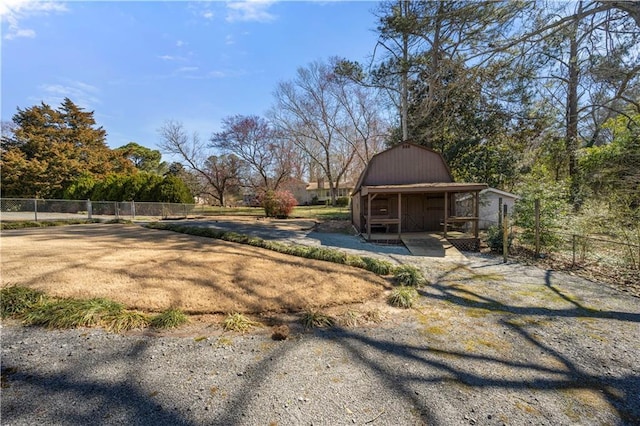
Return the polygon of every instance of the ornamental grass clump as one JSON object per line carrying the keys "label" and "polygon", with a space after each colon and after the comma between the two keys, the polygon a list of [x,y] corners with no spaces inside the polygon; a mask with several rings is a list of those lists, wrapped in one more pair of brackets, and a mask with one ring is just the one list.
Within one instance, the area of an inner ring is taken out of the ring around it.
{"label": "ornamental grass clump", "polygon": [[366,264],[362,259],[360,256],[354,255],[347,255],[346,258],[345,263],[346,265],[362,269],[366,269]]}
{"label": "ornamental grass clump", "polygon": [[36,305],[22,315],[24,323],[30,325],[38,325],[50,328],[66,328],[89,327],[102,324],[104,319],[120,315],[123,311],[123,305],[103,298],[95,298],[87,300],[61,299],[47,299]]}
{"label": "ornamental grass clump", "polygon": [[25,287],[17,286],[11,286],[0,289],[0,312],[2,318],[20,316],[33,307],[44,300],[45,300],[46,296],[43,292]]}
{"label": "ornamental grass clump", "polygon": [[378,275],[389,275],[393,267],[393,264],[387,261],[382,260],[368,257],[362,257],[361,259],[365,265],[365,269]]}
{"label": "ornamental grass clump", "polygon": [[405,286],[411,286],[418,287],[423,285],[426,283],[426,279],[420,269],[414,266],[410,265],[401,265],[393,269],[393,274],[395,282],[400,285]]}
{"label": "ornamental grass clump", "polygon": [[227,316],[224,321],[223,325],[224,331],[234,331],[243,333],[249,331],[253,327],[259,326],[259,323],[251,320],[245,316],[239,313],[232,313]]}
{"label": "ornamental grass clump", "polygon": [[406,309],[411,308],[419,295],[414,287],[404,286],[396,287],[389,296],[388,299],[389,304],[395,307]]}
{"label": "ornamental grass clump", "polygon": [[148,327],[150,323],[150,319],[148,315],[137,311],[130,311],[126,310],[116,315],[107,315],[103,320],[105,327],[110,331],[117,333],[129,330],[140,329]]}
{"label": "ornamental grass clump", "polygon": [[331,327],[334,325],[335,321],[333,318],[319,311],[307,310],[302,314],[301,322],[305,329]]}
{"label": "ornamental grass clump", "polygon": [[155,328],[160,329],[169,329],[178,327],[188,322],[188,318],[181,310],[176,308],[172,308],[161,313],[151,318],[150,325]]}

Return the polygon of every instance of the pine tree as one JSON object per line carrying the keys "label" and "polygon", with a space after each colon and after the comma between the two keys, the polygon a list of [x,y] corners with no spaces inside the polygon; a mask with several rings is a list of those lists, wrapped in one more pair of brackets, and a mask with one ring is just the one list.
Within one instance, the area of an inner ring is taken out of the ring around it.
{"label": "pine tree", "polygon": [[134,170],[133,165],[119,153],[110,150],[106,144],[106,131],[101,127],[97,127],[92,112],[87,112],[72,102],[69,98],[65,98],[57,110],[44,103],[24,109],[19,109],[12,119],[15,126],[11,135],[2,135],[2,196],[54,198],[62,197],[66,188],[79,178],[89,176],[99,179],[112,172],[130,172]]}

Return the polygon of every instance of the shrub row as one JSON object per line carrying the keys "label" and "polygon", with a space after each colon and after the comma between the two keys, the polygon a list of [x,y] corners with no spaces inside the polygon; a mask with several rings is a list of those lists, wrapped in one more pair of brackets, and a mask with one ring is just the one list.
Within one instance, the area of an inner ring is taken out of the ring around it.
{"label": "shrub row", "polygon": [[72,219],[70,220],[42,221],[20,221],[4,222],[0,222],[0,229],[4,230],[21,229],[26,228],[43,227],[60,226],[76,224],[84,224],[99,223],[103,221],[96,219]]}

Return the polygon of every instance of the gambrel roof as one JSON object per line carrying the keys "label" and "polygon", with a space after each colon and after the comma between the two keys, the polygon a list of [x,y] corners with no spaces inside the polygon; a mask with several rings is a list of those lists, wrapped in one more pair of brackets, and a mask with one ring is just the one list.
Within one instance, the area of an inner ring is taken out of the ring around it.
{"label": "gambrel roof", "polygon": [[430,183],[452,183],[453,179],[450,170],[441,154],[431,149],[412,143],[406,142],[394,146],[373,156],[360,176],[354,189],[354,193],[366,186],[412,185]]}

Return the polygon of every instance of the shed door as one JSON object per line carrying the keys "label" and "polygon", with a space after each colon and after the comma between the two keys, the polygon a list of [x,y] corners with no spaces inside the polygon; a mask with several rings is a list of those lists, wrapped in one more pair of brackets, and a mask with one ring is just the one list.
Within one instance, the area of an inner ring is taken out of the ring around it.
{"label": "shed door", "polygon": [[441,231],[443,228],[441,223],[444,219],[444,194],[428,194],[425,198],[425,230],[430,231]]}
{"label": "shed door", "polygon": [[402,197],[402,210],[403,214],[402,221],[402,232],[420,232],[424,230],[425,225],[424,220],[425,222],[424,196],[420,195],[410,195]]}

